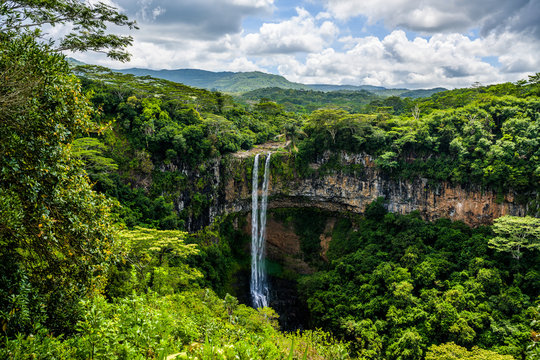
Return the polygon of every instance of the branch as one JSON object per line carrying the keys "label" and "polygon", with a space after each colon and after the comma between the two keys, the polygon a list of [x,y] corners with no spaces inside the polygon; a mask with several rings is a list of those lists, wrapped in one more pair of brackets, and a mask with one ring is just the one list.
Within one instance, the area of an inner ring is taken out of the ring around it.
{"label": "branch", "polygon": [[27,28],[36,27],[41,26],[46,24],[50,24],[54,26],[55,23],[59,23],[63,24],[70,19],[66,17],[54,21],[54,22],[49,21],[51,20],[44,20],[42,21],[29,24],[22,24],[15,26],[9,27],[2,30],[2,32],[9,32]]}
{"label": "branch", "polygon": [[[32,29],[38,29],[31,35],[35,38],[41,38],[49,42],[51,46],[57,42],[56,51],[70,50],[75,51],[94,51],[106,53],[108,57],[122,61],[129,60],[129,54],[124,49],[132,44],[132,37],[106,34],[107,25],[112,24],[119,26],[126,26],[130,29],[138,29],[136,22],[130,20],[126,15],[119,13],[116,8],[102,3],[92,5],[79,0],[62,0],[40,1],[33,0],[5,1],[0,0],[0,33],[10,37],[17,36],[20,31],[28,31]],[[49,36],[42,36],[40,28],[45,25],[53,26],[70,24],[74,27],[71,34],[59,39],[53,39]]]}

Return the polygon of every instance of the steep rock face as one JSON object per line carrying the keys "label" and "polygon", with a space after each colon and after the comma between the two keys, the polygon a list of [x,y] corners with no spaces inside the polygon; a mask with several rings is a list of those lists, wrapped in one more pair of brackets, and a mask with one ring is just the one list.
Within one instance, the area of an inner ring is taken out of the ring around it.
{"label": "steep rock face", "polygon": [[[266,234],[265,238],[266,244],[266,255],[269,260],[279,263],[286,269],[298,274],[311,274],[316,271],[303,259],[303,253],[300,247],[300,239],[290,224],[286,224],[275,219],[270,213],[266,224]],[[247,213],[247,223],[243,230],[247,235],[251,234],[251,213]]]}
{"label": "steep rock face", "polygon": [[[357,213],[363,213],[367,205],[379,197],[383,197],[390,212],[405,214],[417,211],[427,220],[446,218],[462,221],[472,226],[491,223],[495,218],[505,215],[525,216],[528,206],[516,203],[514,194],[510,193],[502,197],[493,191],[484,189],[478,186],[464,186],[444,182],[436,184],[430,183],[427,179],[419,178],[406,181],[393,179],[386,175],[376,168],[371,157],[364,154],[348,154],[343,152],[337,155],[341,171],[326,171],[322,174],[317,172],[334,156],[328,153],[311,166],[316,174],[308,177],[299,177],[293,173],[279,174],[272,170],[269,189],[269,208],[306,207],[317,207],[331,211],[349,211]],[[253,158],[252,154],[240,153],[230,158],[227,164],[222,165],[222,181],[219,199],[210,213],[214,214],[250,211],[251,184],[250,173],[245,169],[251,169]]]}

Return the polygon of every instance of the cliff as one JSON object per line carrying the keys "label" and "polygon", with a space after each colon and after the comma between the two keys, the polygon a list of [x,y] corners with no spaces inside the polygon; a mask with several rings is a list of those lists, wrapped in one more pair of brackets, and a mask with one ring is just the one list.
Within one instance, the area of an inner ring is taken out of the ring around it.
{"label": "cliff", "polygon": [[[380,197],[385,198],[388,211],[401,214],[407,214],[417,210],[425,220],[444,218],[462,221],[472,226],[491,223],[495,218],[505,215],[525,216],[527,212],[527,205],[515,202],[515,195],[511,192],[502,196],[491,190],[483,189],[479,186],[465,186],[443,182],[435,184],[423,178],[406,180],[393,179],[376,168],[371,156],[364,154],[348,154],[343,152],[338,154],[327,153],[315,163],[309,165],[313,170],[312,176],[300,177],[289,169],[272,167],[269,191],[269,208],[304,207],[316,207],[331,211],[346,211],[362,213],[368,204]],[[220,214],[251,211],[251,173],[254,152],[235,153],[221,167],[221,181],[219,199],[210,211],[213,216]],[[338,170],[328,171],[321,171],[329,162],[337,160],[339,164]],[[276,155],[272,164],[289,161],[287,154]]]}

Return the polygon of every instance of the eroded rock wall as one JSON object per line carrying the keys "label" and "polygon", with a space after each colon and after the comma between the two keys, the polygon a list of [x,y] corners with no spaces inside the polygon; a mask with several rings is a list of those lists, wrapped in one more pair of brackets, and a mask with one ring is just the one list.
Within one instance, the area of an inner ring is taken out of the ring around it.
{"label": "eroded rock wall", "polygon": [[[491,223],[495,218],[505,215],[526,216],[528,206],[516,203],[514,194],[509,193],[502,197],[493,191],[484,189],[478,186],[464,186],[443,182],[435,184],[423,178],[408,180],[396,180],[384,174],[376,168],[371,157],[364,154],[349,154],[342,152],[338,157],[343,170],[328,172],[322,175],[316,171],[331,159],[332,154],[328,153],[311,166],[315,174],[308,177],[301,177],[290,173],[284,174],[272,172],[269,189],[269,208],[306,207],[316,207],[331,211],[349,211],[357,213],[363,213],[367,205],[381,196],[386,200],[387,209],[394,213],[405,214],[417,211],[427,220],[446,218],[462,221],[472,226]],[[215,204],[212,214],[230,213],[250,211],[251,203],[251,174],[245,169],[250,169],[254,157],[244,154],[234,155],[222,168],[222,178],[220,201]]]}
{"label": "eroded rock wall", "polygon": [[[284,268],[297,274],[301,274],[305,275],[314,273],[315,269],[308,264],[304,259],[304,255],[301,249],[300,238],[296,233],[292,225],[283,222],[276,219],[269,213],[266,225],[266,232],[265,236],[266,246],[266,257],[270,260],[281,264]],[[251,213],[246,214],[246,225],[243,229],[244,233],[250,236],[251,232]]]}

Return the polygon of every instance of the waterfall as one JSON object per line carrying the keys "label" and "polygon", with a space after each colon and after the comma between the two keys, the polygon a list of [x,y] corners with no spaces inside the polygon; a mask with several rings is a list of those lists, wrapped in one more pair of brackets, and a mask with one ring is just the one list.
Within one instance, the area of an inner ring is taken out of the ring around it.
{"label": "waterfall", "polygon": [[268,306],[268,301],[269,293],[266,272],[264,265],[265,247],[265,240],[266,220],[270,159],[271,154],[268,153],[265,163],[263,185],[262,184],[261,204],[259,210],[258,197],[258,170],[259,154],[255,155],[252,178],[252,233],[251,256],[251,273],[250,290],[254,308],[256,308]]}

